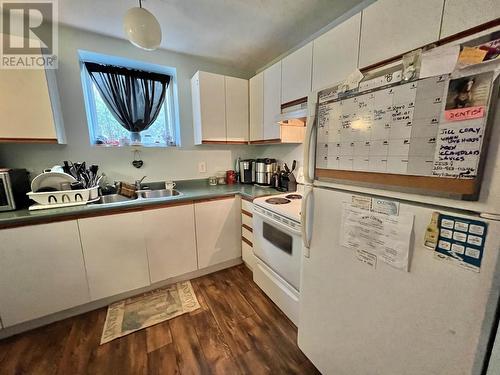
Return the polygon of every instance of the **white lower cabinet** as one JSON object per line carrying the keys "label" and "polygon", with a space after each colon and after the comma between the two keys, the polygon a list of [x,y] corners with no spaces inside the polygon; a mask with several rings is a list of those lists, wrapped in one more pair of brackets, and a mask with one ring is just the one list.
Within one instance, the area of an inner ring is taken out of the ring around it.
{"label": "white lower cabinet", "polygon": [[88,218],[78,220],[82,245],[84,254],[91,299],[96,300],[150,285],[149,271],[143,225],[143,212],[134,212],[130,213]]}
{"label": "white lower cabinet", "polygon": [[241,257],[241,205],[239,196],[227,198],[198,202],[195,203],[195,216],[197,240],[198,260],[198,265],[199,269]]}
{"label": "white lower cabinet", "polygon": [[86,303],[90,301],[81,246],[79,238],[78,227],[76,220],[57,223],[47,224],[0,230],[0,314],[4,328],[34,319]]}
{"label": "white lower cabinet", "polygon": [[0,230],[0,329],[42,317],[97,300],[118,295],[197,270],[238,258],[242,256],[240,197],[228,197],[220,199],[177,205],[156,209],[127,213],[85,218],[71,221]]}
{"label": "white lower cabinet", "polygon": [[197,270],[197,260],[195,226],[194,209],[193,204],[182,205],[146,211],[143,212],[145,238],[148,257],[151,282],[154,283]]}

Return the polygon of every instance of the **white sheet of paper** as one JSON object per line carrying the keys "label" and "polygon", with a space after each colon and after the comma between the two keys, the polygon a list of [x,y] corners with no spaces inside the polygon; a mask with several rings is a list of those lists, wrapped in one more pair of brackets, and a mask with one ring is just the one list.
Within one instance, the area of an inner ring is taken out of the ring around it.
{"label": "white sheet of paper", "polygon": [[357,88],[358,88],[360,82],[363,78],[364,76],[360,71],[359,69],[356,69],[348,75],[348,76],[344,82],[344,87],[342,87],[346,90],[351,90]]}
{"label": "white sheet of paper", "polygon": [[408,270],[409,259],[410,239],[413,226],[414,214],[403,213],[398,216],[381,214],[367,211],[354,207],[350,203],[345,203],[343,210],[341,232],[341,245],[357,251],[362,250],[376,255],[381,260],[394,267],[399,269]]}
{"label": "white sheet of paper", "polygon": [[453,46],[446,46],[438,47],[422,53],[420,73],[419,79],[451,73],[456,67],[460,50],[460,45],[455,45]]}

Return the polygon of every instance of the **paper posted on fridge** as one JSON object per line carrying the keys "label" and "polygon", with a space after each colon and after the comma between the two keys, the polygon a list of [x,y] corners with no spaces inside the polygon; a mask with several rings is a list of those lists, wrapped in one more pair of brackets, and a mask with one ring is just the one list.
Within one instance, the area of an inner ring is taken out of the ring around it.
{"label": "paper posted on fridge", "polygon": [[410,243],[414,218],[413,214],[405,213],[401,213],[397,216],[376,213],[357,208],[346,202],[343,207],[341,231],[341,245],[354,250],[362,250],[375,255],[380,260],[396,268],[408,271]]}

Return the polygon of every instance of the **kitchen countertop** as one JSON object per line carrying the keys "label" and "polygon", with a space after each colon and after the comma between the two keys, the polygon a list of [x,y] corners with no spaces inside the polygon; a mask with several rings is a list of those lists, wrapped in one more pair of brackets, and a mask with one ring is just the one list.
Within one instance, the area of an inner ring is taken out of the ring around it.
{"label": "kitchen countertop", "polygon": [[261,187],[253,185],[236,184],[230,185],[222,185],[212,186],[208,185],[207,180],[185,180],[176,182],[176,188],[182,195],[153,199],[139,199],[111,204],[91,204],[79,206],[32,211],[27,209],[5,212],[0,212],[0,228],[23,226],[48,222],[60,221],[87,217],[104,215],[130,211],[135,211],[152,206],[158,207],[171,205],[180,202],[201,200],[234,195],[237,194],[247,199],[252,199],[262,196],[280,194],[277,190],[269,187]]}

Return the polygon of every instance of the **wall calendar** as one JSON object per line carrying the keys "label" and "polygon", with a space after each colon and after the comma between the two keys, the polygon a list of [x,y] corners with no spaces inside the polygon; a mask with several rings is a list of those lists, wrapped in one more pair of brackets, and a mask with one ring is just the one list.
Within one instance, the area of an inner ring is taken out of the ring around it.
{"label": "wall calendar", "polygon": [[363,84],[353,93],[340,93],[336,87],[321,91],[318,96],[317,117],[317,144],[316,167],[320,169],[450,178],[471,179],[477,176],[486,127],[489,98],[494,77],[493,71],[452,79],[449,74],[430,77],[401,84],[401,75],[382,77],[383,85],[368,81]]}

